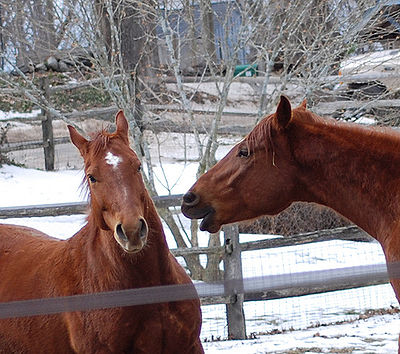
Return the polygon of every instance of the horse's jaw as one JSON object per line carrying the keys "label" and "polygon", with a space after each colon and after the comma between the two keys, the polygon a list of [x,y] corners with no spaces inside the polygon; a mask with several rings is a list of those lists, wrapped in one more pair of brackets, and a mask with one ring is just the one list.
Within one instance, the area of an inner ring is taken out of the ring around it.
{"label": "horse's jaw", "polygon": [[203,219],[200,224],[200,231],[207,231],[211,233],[218,232],[221,226],[216,220],[216,213],[215,209],[211,206],[198,207],[196,206],[188,206],[183,204],[181,208],[182,213],[187,217],[191,219]]}
{"label": "horse's jaw", "polygon": [[221,224],[217,223],[215,219],[215,211],[212,207],[210,211],[210,212],[206,214],[201,222],[199,227],[201,231],[207,231],[210,233],[214,233],[218,232],[221,227]]}

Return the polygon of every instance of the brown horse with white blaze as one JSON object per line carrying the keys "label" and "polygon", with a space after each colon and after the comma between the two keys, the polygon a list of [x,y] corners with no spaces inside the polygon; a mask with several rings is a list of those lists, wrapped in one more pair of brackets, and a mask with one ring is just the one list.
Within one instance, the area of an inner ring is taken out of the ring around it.
{"label": "brown horse with white blaze", "polygon": [[[86,225],[70,239],[63,241],[55,239],[33,229],[12,225],[0,225],[0,302],[94,293],[125,289],[177,284],[191,284],[191,280],[169,251],[159,216],[142,180],[139,159],[129,146],[128,123],[121,110],[116,117],[116,130],[113,134],[102,130],[90,140],[83,137],[72,127],[68,126],[72,143],[79,149],[85,163],[85,177],[90,193],[90,211]],[[201,323],[201,315],[199,299],[108,309],[6,319],[0,320],[0,353],[6,353],[171,353],[204,353],[199,338]]]}
{"label": "brown horse with white blaze", "polygon": [[295,201],[315,202],[332,208],[362,228],[381,243],[386,259],[391,282],[397,298],[400,302],[400,279],[399,275],[400,257],[400,133],[391,129],[363,127],[357,124],[341,123],[335,120],[320,117],[306,109],[305,101],[298,107],[292,110],[289,100],[282,95],[275,113],[264,118],[245,139],[240,142],[221,160],[198,180],[183,197],[182,212],[189,218],[203,219],[200,228],[212,232],[219,230],[221,225],[278,213]]}

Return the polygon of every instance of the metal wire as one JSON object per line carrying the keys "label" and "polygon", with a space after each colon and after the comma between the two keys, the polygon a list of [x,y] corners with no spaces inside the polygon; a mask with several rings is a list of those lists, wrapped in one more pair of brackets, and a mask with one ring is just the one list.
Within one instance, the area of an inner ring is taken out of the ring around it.
{"label": "metal wire", "polygon": [[389,275],[385,264],[376,264],[353,267],[275,275],[241,279],[234,279],[212,283],[180,284],[141,288],[61,297],[15,301],[0,304],[0,319],[55,314],[65,312],[97,310],[118,307],[133,306],[186,300],[205,297],[220,296],[227,296],[240,293],[250,293],[260,291],[273,291],[300,287],[301,288],[311,287],[329,284],[331,285],[340,284],[351,279],[356,284],[368,280],[387,281],[391,278],[400,278],[400,262],[388,264]]}

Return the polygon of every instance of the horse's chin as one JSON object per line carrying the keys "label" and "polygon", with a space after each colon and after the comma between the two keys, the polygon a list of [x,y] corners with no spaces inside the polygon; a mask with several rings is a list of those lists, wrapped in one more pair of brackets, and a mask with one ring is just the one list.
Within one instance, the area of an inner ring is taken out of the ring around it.
{"label": "horse's chin", "polygon": [[140,252],[145,248],[147,241],[147,236],[145,237],[140,239],[135,242],[128,242],[123,245],[120,243],[121,246],[124,252],[128,254],[135,254]]}
{"label": "horse's chin", "polygon": [[123,251],[128,254],[136,254],[142,251],[144,247],[139,247],[141,248],[123,248]]}
{"label": "horse's chin", "polygon": [[215,233],[219,231],[222,225],[215,221],[215,212],[213,208],[208,214],[204,216],[203,220],[201,222],[199,227],[201,231],[207,231],[210,233]]}
{"label": "horse's chin", "polygon": [[146,241],[141,239],[139,243],[132,244],[134,243],[126,242],[123,241],[118,237],[119,236],[114,234],[114,237],[121,248],[124,252],[128,254],[132,254],[139,253],[145,247]]}

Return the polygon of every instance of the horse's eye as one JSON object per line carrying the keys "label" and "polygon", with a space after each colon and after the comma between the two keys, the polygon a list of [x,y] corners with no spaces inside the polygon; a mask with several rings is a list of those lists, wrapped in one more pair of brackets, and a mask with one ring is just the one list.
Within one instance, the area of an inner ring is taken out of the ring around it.
{"label": "horse's eye", "polygon": [[142,168],[141,164],[140,164],[137,169],[138,172],[141,172]]}
{"label": "horse's eye", "polygon": [[239,151],[238,153],[238,157],[240,157],[244,158],[249,157],[249,152],[247,148],[246,147],[242,147]]}
{"label": "horse's eye", "polygon": [[90,174],[88,174],[88,177],[87,175],[89,181],[92,183],[95,183],[97,181],[95,177]]}

